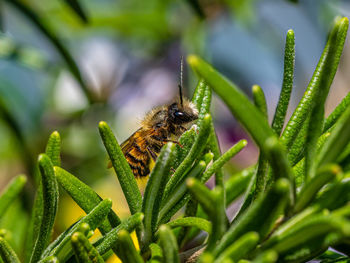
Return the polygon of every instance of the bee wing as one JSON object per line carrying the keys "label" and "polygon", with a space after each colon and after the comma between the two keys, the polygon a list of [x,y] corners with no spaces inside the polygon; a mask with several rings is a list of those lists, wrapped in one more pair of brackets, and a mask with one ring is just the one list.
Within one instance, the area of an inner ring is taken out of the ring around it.
{"label": "bee wing", "polygon": [[[120,145],[121,148],[124,155],[125,155],[126,152],[130,151],[130,150],[133,146],[135,140],[137,136],[136,137],[136,133],[140,131],[140,129],[135,132]],[[109,159],[107,167],[108,169],[112,168],[112,163]]]}
{"label": "bee wing", "polygon": [[130,150],[131,150],[131,149],[136,141],[137,138],[139,138],[139,133],[141,132],[141,128],[139,129],[135,132],[120,145],[124,154]]}

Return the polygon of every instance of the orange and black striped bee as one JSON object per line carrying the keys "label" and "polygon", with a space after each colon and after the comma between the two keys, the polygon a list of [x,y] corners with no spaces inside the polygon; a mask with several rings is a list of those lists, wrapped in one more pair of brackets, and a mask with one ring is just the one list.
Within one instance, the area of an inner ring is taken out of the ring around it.
{"label": "orange and black striped bee", "polygon": [[121,145],[122,150],[128,162],[141,190],[143,190],[148,179],[148,175],[153,167],[161,148],[168,142],[173,142],[177,143],[178,138],[187,130],[194,120],[198,119],[198,112],[194,104],[186,99],[183,99],[182,92],[182,59],[181,62],[181,73],[179,89],[179,99],[170,104],[157,107],[150,111],[144,118],[141,123],[141,127],[124,142]]}

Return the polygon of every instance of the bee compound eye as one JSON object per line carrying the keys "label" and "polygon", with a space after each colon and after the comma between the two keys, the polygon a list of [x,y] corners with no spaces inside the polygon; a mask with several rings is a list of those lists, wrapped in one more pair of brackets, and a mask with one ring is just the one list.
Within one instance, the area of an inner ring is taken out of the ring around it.
{"label": "bee compound eye", "polygon": [[175,117],[183,117],[184,115],[184,113],[179,111],[177,111],[174,113]]}

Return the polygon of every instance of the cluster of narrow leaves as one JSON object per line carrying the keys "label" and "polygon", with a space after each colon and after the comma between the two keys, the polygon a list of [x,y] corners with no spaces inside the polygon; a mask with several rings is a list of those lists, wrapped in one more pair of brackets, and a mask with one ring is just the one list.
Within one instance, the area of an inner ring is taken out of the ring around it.
{"label": "cluster of narrow leaves", "polygon": [[[282,132],[293,83],[295,47],[293,30],[287,32],[283,86],[271,127],[267,120],[267,106],[262,89],[258,86],[253,86],[254,104],[234,85],[198,57],[189,56],[189,63],[200,78],[192,100],[199,110],[199,121],[180,137],[180,145],[169,143],[164,146],[150,175],[143,198],[138,188],[133,174],[112,131],[104,121],[99,123],[99,132],[127,201],[131,216],[122,221],[111,208],[112,203],[110,199],[103,200],[95,191],[60,166],[60,137],[57,131],[50,136],[45,153],[40,155],[38,161],[40,180],[29,226],[23,262],[103,262],[114,253],[124,262],[261,262],[303,262],[317,257],[325,262],[335,262],[346,261],[349,254],[350,232],[350,184],[348,179],[350,164],[350,94],[345,98],[328,118],[324,119],[324,104],[338,65],[345,40],[348,24],[348,18],[339,18],[335,22],[322,55],[304,95]],[[260,149],[260,156],[257,164],[232,176],[224,182],[222,166],[246,146],[246,140],[240,141],[221,155],[209,109],[212,89],[216,92],[253,138]],[[59,195],[59,184],[87,214],[52,241],[51,235],[55,220]],[[26,182],[25,176],[19,176],[11,182],[0,198],[0,217],[18,195]],[[18,257],[6,239],[6,230],[0,230],[0,255],[3,262],[20,262]],[[227,218],[226,208],[243,194],[243,203],[234,219]],[[209,190],[204,183],[215,174],[215,187]],[[102,236],[96,240],[89,239],[97,228]],[[136,232],[139,250],[129,234]],[[330,246],[343,253],[327,251]],[[175,216],[184,207],[183,216]]]}

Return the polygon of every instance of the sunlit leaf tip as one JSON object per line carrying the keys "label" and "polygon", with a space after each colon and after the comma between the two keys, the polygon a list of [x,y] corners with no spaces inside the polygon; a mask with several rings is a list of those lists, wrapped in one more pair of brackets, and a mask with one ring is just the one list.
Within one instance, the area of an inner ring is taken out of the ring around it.
{"label": "sunlit leaf tip", "polygon": [[101,128],[103,128],[108,127],[107,123],[104,121],[100,121],[98,126]]}
{"label": "sunlit leaf tip", "polygon": [[258,92],[262,89],[261,88],[259,85],[255,84],[252,86],[252,92]]}

